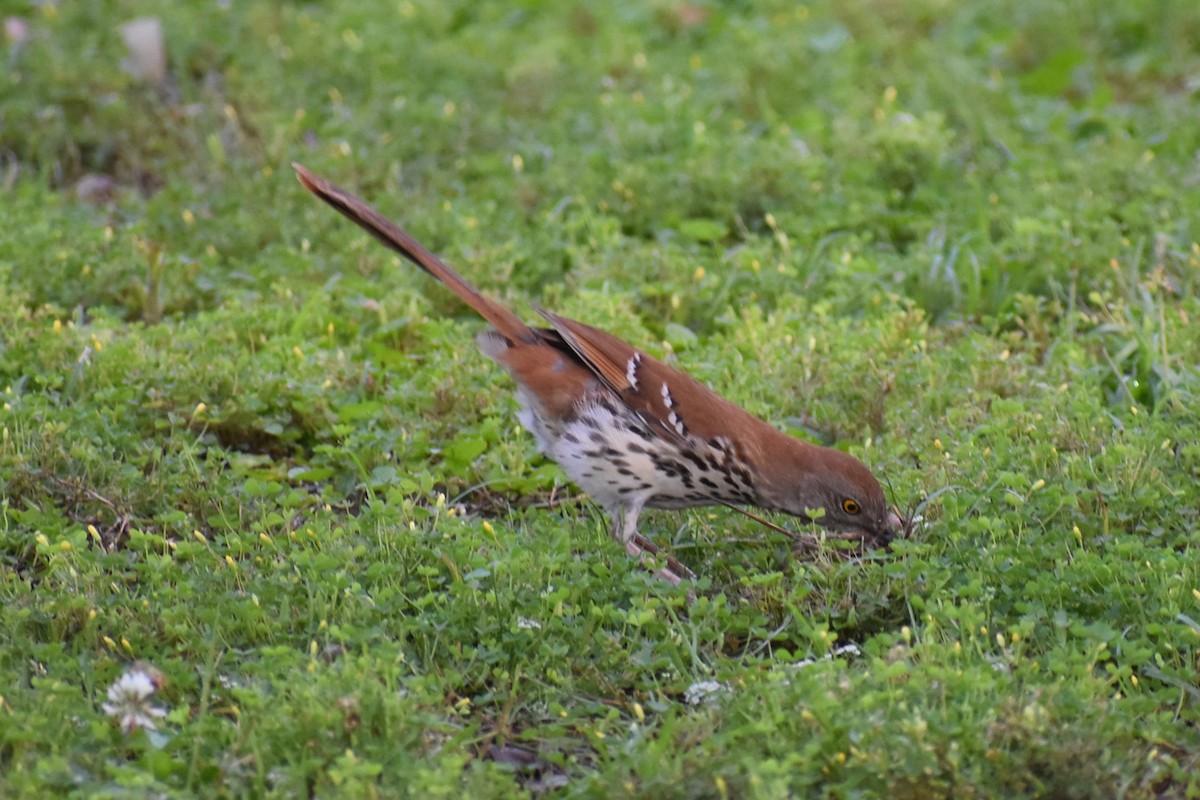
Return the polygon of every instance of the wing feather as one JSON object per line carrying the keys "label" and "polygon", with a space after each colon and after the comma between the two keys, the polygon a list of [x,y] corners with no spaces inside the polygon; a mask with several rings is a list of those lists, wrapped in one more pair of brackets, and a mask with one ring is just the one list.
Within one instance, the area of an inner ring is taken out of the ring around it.
{"label": "wing feather", "polygon": [[720,396],[699,381],[638,350],[616,336],[535,306],[535,310],[545,318],[566,344],[601,383],[618,395],[626,405],[658,432],[677,440],[691,436],[707,440],[717,437],[727,437],[732,427],[740,431],[739,442],[752,448],[763,436],[779,435],[775,429]]}

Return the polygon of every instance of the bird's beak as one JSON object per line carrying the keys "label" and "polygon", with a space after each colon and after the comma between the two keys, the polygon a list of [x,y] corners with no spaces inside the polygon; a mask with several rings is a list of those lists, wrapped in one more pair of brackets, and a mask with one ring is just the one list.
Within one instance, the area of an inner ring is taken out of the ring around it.
{"label": "bird's beak", "polygon": [[895,510],[890,510],[887,519],[887,528],[893,538],[898,538],[903,534],[905,527],[903,521]]}

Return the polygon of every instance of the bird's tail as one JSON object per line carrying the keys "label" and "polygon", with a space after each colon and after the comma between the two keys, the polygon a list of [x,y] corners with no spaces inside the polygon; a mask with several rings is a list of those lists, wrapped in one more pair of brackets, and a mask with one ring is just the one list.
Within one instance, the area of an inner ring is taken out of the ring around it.
{"label": "bird's tail", "polygon": [[363,201],[298,164],[293,163],[299,181],[308,190],[366,230],[386,246],[403,256],[446,285],[468,305],[494,326],[499,333],[513,341],[533,341],[537,336],[530,327],[505,307],[483,295],[456,272],[402,229]]}

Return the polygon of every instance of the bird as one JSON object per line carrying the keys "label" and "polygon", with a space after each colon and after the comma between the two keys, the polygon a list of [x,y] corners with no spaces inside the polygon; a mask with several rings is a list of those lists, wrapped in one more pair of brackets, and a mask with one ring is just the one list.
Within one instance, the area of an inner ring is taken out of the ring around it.
{"label": "bird", "polygon": [[[887,546],[903,530],[899,515],[889,507],[880,482],[860,460],[847,453],[794,438],[730,402],[699,381],[612,334],[533,305],[548,327],[532,327],[502,304],[484,295],[412,236],[362,200],[298,164],[292,164],[303,187],[446,286],[491,326],[476,336],[477,348],[507,371],[516,384],[520,423],[534,436],[539,450],[559,465],[569,478],[608,513],[613,538],[631,555],[651,564],[660,550],[637,531],[642,509],[677,509],[721,505],[740,510],[751,507],[783,513],[819,524],[835,537],[855,541],[865,547]],[[675,585],[695,574],[669,555],[659,574]]]}

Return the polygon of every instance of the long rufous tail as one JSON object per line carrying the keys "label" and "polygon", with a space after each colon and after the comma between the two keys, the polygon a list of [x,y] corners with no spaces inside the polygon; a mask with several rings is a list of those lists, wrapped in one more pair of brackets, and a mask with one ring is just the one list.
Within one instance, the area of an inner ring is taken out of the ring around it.
{"label": "long rufous tail", "polygon": [[483,295],[456,272],[402,229],[359,198],[324,179],[297,163],[292,163],[300,183],[312,193],[366,230],[386,246],[403,256],[446,285],[504,336],[514,341],[533,342],[537,336],[530,327],[508,309]]}

